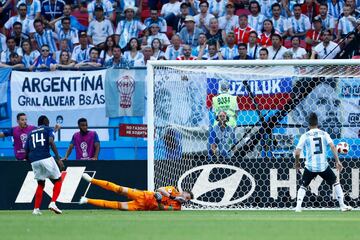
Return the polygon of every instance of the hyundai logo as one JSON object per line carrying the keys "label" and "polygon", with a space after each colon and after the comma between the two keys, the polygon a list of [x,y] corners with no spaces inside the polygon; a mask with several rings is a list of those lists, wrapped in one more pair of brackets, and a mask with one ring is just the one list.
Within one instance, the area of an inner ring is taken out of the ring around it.
{"label": "hyundai logo", "polygon": [[[241,202],[245,200],[251,196],[255,189],[255,180],[249,173],[242,169],[233,166],[221,164],[210,164],[193,168],[184,173],[179,179],[178,184],[178,189],[182,192],[183,181],[190,178],[192,173],[201,172],[195,180],[191,190],[194,194],[194,198],[192,202],[197,204],[209,206],[217,206],[215,207],[232,205]],[[206,201],[197,198],[203,195],[210,192],[216,189],[223,189],[224,193],[220,201],[211,201],[211,197]],[[244,181],[247,180],[251,184],[247,186],[248,192],[245,192],[241,197],[235,198],[234,196],[236,192],[242,181]],[[227,174],[230,176],[225,176],[218,180],[213,180],[210,176],[214,170],[222,170],[226,175],[226,172],[232,172],[232,174]]]}

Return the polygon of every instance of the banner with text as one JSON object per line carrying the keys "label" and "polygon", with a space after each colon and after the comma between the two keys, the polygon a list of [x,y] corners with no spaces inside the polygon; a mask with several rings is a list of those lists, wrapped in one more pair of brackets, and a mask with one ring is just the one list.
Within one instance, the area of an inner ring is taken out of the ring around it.
{"label": "banner with text", "polygon": [[[37,118],[44,113],[49,118],[51,127],[57,123],[65,127],[69,127],[77,125],[77,119],[83,117],[87,119],[90,128],[105,126],[109,123],[105,113],[105,93],[104,89],[106,70],[97,70],[93,71],[59,71],[43,73],[44,72],[29,72],[13,71],[11,78],[11,93],[12,123],[16,126],[16,115],[20,112],[26,112],[28,119],[28,123],[37,125]],[[72,134],[78,130],[74,129],[72,130],[61,130],[61,140],[71,140]],[[109,138],[107,129],[95,129],[99,136],[100,140],[108,140]]]}

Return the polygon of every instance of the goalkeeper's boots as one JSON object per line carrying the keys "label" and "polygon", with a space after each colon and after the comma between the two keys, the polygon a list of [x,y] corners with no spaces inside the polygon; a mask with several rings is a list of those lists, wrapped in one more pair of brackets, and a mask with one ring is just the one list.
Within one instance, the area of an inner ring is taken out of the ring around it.
{"label": "goalkeeper's boots", "polygon": [[87,203],[88,199],[84,196],[82,196],[79,202],[80,205],[85,204]]}
{"label": "goalkeeper's boots", "polygon": [[345,205],[343,206],[339,209],[343,212],[351,211],[352,209],[352,207],[350,206]]}
{"label": "goalkeeper's boots", "polygon": [[42,215],[42,214],[39,208],[35,208],[32,213],[34,215]]}
{"label": "goalkeeper's boots", "polygon": [[90,182],[91,182],[92,178],[93,177],[89,177],[91,176],[86,173],[83,173],[82,177],[85,181]]}
{"label": "goalkeeper's boots", "polygon": [[49,207],[48,205],[49,210],[50,210],[57,214],[62,214],[62,211],[56,206],[55,202],[50,202]]}

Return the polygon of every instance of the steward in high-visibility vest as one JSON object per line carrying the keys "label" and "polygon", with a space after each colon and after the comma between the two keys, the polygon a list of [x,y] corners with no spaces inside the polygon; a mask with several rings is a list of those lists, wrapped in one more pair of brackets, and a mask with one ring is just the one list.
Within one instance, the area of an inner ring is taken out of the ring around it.
{"label": "steward in high-visibility vest", "polygon": [[[225,111],[227,115],[229,118],[228,125],[234,128],[237,124],[237,114],[239,110],[237,102],[237,96],[230,95],[228,92],[229,90],[229,82],[225,80],[223,80],[219,82],[221,94],[218,95],[212,99],[212,105],[213,111],[216,117],[218,115],[220,111]],[[215,119],[214,124],[214,125],[218,124],[218,123]]]}

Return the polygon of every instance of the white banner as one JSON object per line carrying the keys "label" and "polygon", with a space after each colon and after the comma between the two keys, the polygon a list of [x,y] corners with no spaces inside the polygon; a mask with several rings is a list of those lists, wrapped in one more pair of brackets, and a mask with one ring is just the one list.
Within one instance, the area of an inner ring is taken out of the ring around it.
{"label": "white banner", "polygon": [[[46,115],[50,121],[50,126],[54,126],[57,123],[64,127],[70,127],[77,126],[77,120],[82,117],[87,118],[89,128],[94,128],[108,125],[108,119],[105,114],[105,96],[104,91],[106,70],[98,70],[94,71],[66,71],[44,72],[29,72],[13,71],[11,77],[11,93],[12,123],[16,126],[16,115],[20,112],[26,112],[28,119],[28,123],[32,125],[37,125],[37,120],[40,115]],[[61,140],[71,140],[72,134],[79,129],[72,130],[61,130]],[[99,136],[100,140],[109,140],[108,129],[95,129]]]}

